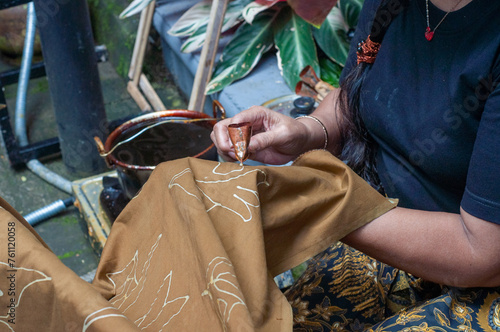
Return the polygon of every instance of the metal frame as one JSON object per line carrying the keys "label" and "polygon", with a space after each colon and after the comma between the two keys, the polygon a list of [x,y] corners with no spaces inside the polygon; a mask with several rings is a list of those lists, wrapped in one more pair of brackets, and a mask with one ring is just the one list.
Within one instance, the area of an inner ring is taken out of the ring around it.
{"label": "metal frame", "polygon": [[[58,137],[51,138],[27,145],[27,146],[20,147],[17,141],[10,122],[10,118],[3,87],[18,83],[20,69],[7,70],[9,71],[0,72],[0,129],[3,140],[8,156],[11,167],[15,169],[20,169],[24,167],[27,162],[33,159],[39,159],[47,157],[56,156],[60,154],[60,146]],[[45,67],[44,63],[40,62],[32,65],[30,73],[30,79],[40,78],[46,76]],[[102,46],[95,46],[96,57],[98,62],[103,62],[107,61],[108,57],[107,49]]]}
{"label": "metal frame", "polygon": [[[2,136],[9,159],[10,165],[16,169],[22,168],[29,160],[36,159],[58,154],[60,151],[59,140],[57,137],[48,139],[21,147],[19,146],[11,126],[9,113],[4,92],[3,91],[5,86],[14,84],[18,82],[19,74],[19,69],[15,69],[0,73],[0,128]],[[37,63],[32,66],[30,75],[30,79],[38,78],[45,76],[45,67],[43,63]]]}
{"label": "metal frame", "polygon": [[0,10],[24,4],[31,2],[31,0],[0,0]]}

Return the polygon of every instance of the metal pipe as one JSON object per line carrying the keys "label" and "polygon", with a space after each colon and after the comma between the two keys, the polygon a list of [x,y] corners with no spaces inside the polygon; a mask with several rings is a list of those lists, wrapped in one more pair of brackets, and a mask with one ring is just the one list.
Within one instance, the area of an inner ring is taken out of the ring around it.
{"label": "metal pipe", "polygon": [[52,101],[57,123],[63,161],[68,171],[78,176],[89,176],[103,171],[107,169],[104,161],[99,155],[93,139],[96,136],[104,140],[108,133],[108,126],[105,111],[100,79],[98,71],[87,0],[58,1],[34,0],[42,45],[42,49]]}
{"label": "metal pipe", "polygon": [[43,221],[58,214],[74,204],[76,198],[72,197],[64,200],[58,200],[25,216],[24,217],[30,225],[34,226]]}
{"label": "metal pipe", "polygon": [[26,164],[29,169],[34,173],[47,182],[53,185],[63,191],[69,194],[73,194],[72,187],[72,182],[68,180],[54,172],[45,167],[42,163],[35,159],[33,159]]}
{"label": "metal pipe", "polygon": [[26,131],[26,118],[25,120],[26,112],[26,95],[29,79],[33,54],[33,50],[35,41],[36,25],[36,19],[35,10],[33,2],[29,2],[27,10],[26,31],[24,43],[24,47],[18,82],[15,113],[15,130],[16,138],[20,146],[25,146],[29,144]]}
{"label": "metal pipe", "polygon": [[[26,33],[23,54],[19,76],[16,100],[15,117],[15,132],[16,136],[19,141],[20,146],[25,146],[30,143],[27,137],[25,116],[26,112],[26,103],[27,89],[30,77],[31,65],[35,40],[36,24],[36,15],[34,5],[31,1],[28,6]],[[27,167],[34,173],[49,183],[66,192],[72,195],[72,183],[68,180],[50,170],[37,160],[33,159],[27,163]]]}
{"label": "metal pipe", "polygon": [[[26,132],[26,124],[25,117],[27,88],[29,82],[35,37],[36,27],[36,17],[33,3],[29,3],[28,7],[26,33],[22,60],[19,77],[16,101],[15,116],[15,133],[20,146],[25,146],[29,144]],[[38,160],[34,159],[27,163],[28,168],[43,179],[64,191],[71,194],[72,192],[71,182],[54,173],[42,165]],[[44,220],[49,218],[63,211],[68,207],[74,204],[74,198],[70,198],[66,200],[59,200],[49,205],[35,211],[27,215],[25,219],[33,226]]]}

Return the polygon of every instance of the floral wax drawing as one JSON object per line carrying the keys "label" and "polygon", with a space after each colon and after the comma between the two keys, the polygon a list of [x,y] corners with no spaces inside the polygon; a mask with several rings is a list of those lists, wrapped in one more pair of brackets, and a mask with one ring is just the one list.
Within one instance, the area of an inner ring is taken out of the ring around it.
{"label": "floral wax drawing", "polygon": [[241,123],[237,123],[228,125],[228,130],[231,141],[233,144],[234,149],[237,159],[240,163],[241,166],[243,166],[243,162],[248,158],[248,148],[251,136],[252,136],[252,125],[248,122]]}

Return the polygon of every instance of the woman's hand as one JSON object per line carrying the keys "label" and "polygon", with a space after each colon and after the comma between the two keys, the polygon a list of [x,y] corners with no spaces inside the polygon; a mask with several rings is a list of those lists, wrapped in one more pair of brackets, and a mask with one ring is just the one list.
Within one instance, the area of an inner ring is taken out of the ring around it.
{"label": "woman's hand", "polygon": [[295,121],[294,119],[282,114],[261,106],[254,106],[249,109],[242,112],[229,119],[222,120],[215,125],[211,134],[211,137],[217,148],[219,154],[224,160],[233,161],[236,159],[227,129],[228,125],[233,123],[250,122],[252,126],[253,134],[251,138],[248,150],[250,159],[269,164],[284,164],[294,159],[305,151],[321,146],[321,142],[315,142],[317,135],[311,132],[309,126],[315,125],[304,121]]}

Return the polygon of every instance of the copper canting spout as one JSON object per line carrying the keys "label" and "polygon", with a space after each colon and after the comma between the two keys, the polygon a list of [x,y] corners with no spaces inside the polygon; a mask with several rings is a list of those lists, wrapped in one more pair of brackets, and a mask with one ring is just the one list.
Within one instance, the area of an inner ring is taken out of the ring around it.
{"label": "copper canting spout", "polygon": [[234,149],[237,159],[240,163],[241,166],[243,166],[243,162],[248,158],[248,148],[251,136],[252,136],[252,127],[249,122],[231,124],[228,126],[228,130],[230,138],[233,144]]}

